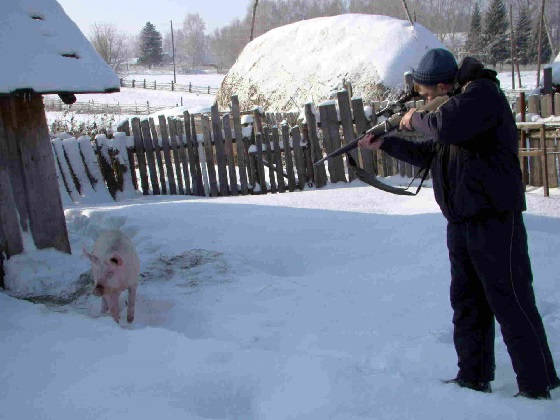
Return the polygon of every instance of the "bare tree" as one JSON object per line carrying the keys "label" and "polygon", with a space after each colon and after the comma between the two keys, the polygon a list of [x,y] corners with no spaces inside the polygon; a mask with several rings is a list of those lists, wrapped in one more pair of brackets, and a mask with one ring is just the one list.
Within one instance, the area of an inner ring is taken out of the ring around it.
{"label": "bare tree", "polygon": [[121,67],[125,62],[129,56],[129,50],[127,47],[127,39],[125,34],[118,31],[114,25],[105,23],[96,23],[92,25],[90,40],[91,43],[99,54],[105,61],[110,66],[116,71],[119,71]]}
{"label": "bare tree", "polygon": [[205,34],[206,24],[198,13],[193,14],[187,14],[184,20],[182,31],[184,37],[181,44],[177,41],[178,48],[182,49],[186,56],[190,61],[192,67],[202,64],[207,54],[207,39]]}

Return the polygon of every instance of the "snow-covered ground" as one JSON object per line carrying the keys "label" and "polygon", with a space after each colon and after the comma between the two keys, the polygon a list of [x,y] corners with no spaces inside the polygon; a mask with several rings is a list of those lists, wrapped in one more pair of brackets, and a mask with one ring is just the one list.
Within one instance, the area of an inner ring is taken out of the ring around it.
{"label": "snow-covered ground", "polygon": [[[118,227],[132,237],[141,258],[141,275],[134,324],[116,324],[109,316],[99,316],[100,300],[88,292],[68,304],[31,303],[0,292],[0,335],[3,341],[0,362],[0,418],[53,419],[283,419],[556,419],[560,410],[560,390],[553,391],[553,401],[533,401],[511,398],[516,391],[515,377],[499,332],[496,341],[497,371],[493,394],[482,394],[440,383],[440,379],[453,377],[456,372],[449,301],[449,265],[445,240],[445,223],[428,187],[417,197],[396,197],[356,182],[322,189],[274,195],[218,198],[142,197],[121,202],[65,210],[73,255],[69,256],[50,250],[34,250],[27,237],[27,252],[7,262],[7,282],[13,293],[43,295],[49,290],[63,297],[87,287],[88,260],[80,255],[82,246],[90,247],[99,230]],[[557,252],[560,247],[560,194],[545,199],[539,189],[529,193],[526,220],[535,279],[534,287],[556,364],[560,366],[560,296]]]}

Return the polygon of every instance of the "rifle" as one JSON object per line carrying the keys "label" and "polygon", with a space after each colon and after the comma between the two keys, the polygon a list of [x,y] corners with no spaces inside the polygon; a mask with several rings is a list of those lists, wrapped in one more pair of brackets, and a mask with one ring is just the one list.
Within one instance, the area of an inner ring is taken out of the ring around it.
{"label": "rifle", "polygon": [[[346,153],[349,165],[354,168],[356,174],[359,179],[374,187],[390,193],[401,195],[417,195],[429,171],[431,164],[431,159],[427,166],[420,169],[414,178],[406,189],[390,186],[378,180],[375,174],[368,172],[357,166],[356,162],[348,152],[358,147],[358,143],[366,134],[372,134],[376,137],[382,137],[399,128],[399,124],[403,116],[408,110],[405,103],[416,96],[414,91],[403,96],[394,103],[390,104],[378,112],[376,116],[384,115],[389,116],[386,120],[366,130],[353,140],[344,146],[332,152],[314,163],[314,166],[321,164],[325,161],[332,158]],[[436,98],[427,104],[418,108],[418,111],[430,112],[435,110],[448,100],[449,96],[442,96]],[[422,171],[424,171],[421,182],[415,193],[407,191],[411,184]]]}
{"label": "rifle", "polygon": [[[402,96],[401,98],[375,113],[377,117],[384,115],[388,117],[385,121],[377,124],[361,133],[359,136],[345,145],[316,161],[313,165],[316,166],[334,157],[339,156],[352,150],[358,147],[358,142],[368,134],[372,134],[376,137],[381,137],[399,128],[400,121],[409,108],[404,104],[418,95],[414,92]],[[447,96],[442,96],[436,98],[429,103],[423,106],[418,108],[418,111],[424,111],[429,112],[435,110],[450,98]]]}

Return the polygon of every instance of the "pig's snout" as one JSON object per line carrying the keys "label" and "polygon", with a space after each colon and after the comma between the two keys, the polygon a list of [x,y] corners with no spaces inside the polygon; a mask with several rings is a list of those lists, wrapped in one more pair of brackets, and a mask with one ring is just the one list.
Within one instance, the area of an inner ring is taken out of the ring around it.
{"label": "pig's snout", "polygon": [[102,296],[104,291],[104,287],[101,285],[99,284],[95,286],[93,290],[93,294],[96,296]]}

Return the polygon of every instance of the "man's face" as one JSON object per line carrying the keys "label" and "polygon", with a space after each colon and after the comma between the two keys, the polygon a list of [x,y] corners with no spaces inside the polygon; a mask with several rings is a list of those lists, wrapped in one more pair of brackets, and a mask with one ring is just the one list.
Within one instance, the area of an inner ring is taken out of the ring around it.
{"label": "man's face", "polygon": [[452,89],[452,85],[443,83],[439,83],[436,85],[429,85],[415,84],[415,89],[418,93],[420,95],[425,98],[428,102],[432,101],[436,97],[446,95]]}

